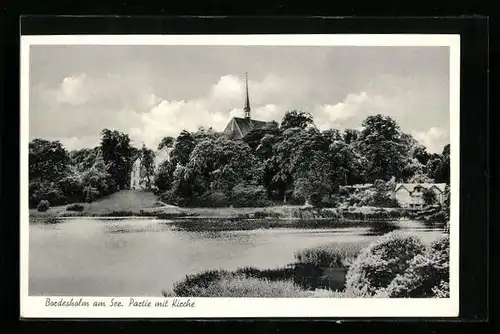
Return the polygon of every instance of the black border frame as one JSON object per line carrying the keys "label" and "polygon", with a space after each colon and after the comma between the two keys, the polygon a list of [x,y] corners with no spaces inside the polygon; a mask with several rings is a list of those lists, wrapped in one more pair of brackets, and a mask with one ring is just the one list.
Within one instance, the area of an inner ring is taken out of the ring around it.
{"label": "black border frame", "polygon": [[[489,159],[490,141],[488,78],[488,66],[489,20],[484,17],[460,17],[432,18],[400,17],[396,18],[382,17],[343,18],[337,17],[210,17],[85,16],[25,16],[20,19],[22,35],[117,34],[215,34],[298,33],[302,34],[321,33],[381,34],[388,33],[412,33],[421,34],[448,33],[461,35],[460,132],[460,313],[459,319],[435,318],[407,318],[291,319],[202,319],[204,325],[223,320],[234,324],[239,331],[250,323],[263,324],[264,328],[272,326],[270,320],[281,322],[300,321],[292,326],[302,326],[304,321],[324,324],[339,320],[346,325],[357,324],[365,329],[369,320],[372,331],[383,329],[387,321],[411,324],[412,328],[428,329],[432,323],[435,329],[444,329],[447,323],[460,321],[483,322],[489,320],[488,295],[488,245],[489,237],[488,230],[490,197],[489,192],[490,164]],[[19,229],[17,225],[2,226],[2,236],[8,241],[17,240],[14,244],[3,242],[4,254],[9,254],[6,271],[18,273],[9,277],[8,286],[12,287],[9,291],[17,301],[9,302],[7,312],[10,317],[19,319]],[[2,170],[5,181],[14,181],[15,191],[9,193],[13,202],[7,216],[8,221],[18,221],[19,170],[13,163]],[[19,114],[11,115],[10,126],[4,129],[8,141],[3,143],[11,161],[19,161],[19,145],[12,145],[11,139],[19,139]],[[149,320],[130,323],[128,318],[126,325],[139,330],[138,324],[149,326],[153,322]],[[71,325],[72,329],[88,329],[93,320]],[[44,321],[43,319],[23,319],[23,323],[30,326]],[[6,98],[18,103],[18,96],[5,94]],[[12,86],[19,85],[19,79],[13,76],[10,81]],[[184,321],[176,319],[153,319],[177,323]],[[19,40],[17,46],[17,61],[13,63],[19,66]]]}

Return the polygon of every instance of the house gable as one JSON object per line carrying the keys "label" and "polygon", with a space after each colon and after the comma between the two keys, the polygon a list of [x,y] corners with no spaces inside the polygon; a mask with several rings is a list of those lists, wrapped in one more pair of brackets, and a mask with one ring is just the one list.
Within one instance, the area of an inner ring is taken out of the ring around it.
{"label": "house gable", "polygon": [[394,193],[395,197],[403,207],[414,207],[418,206],[420,207],[424,205],[423,196],[423,191],[426,189],[434,191],[438,196],[438,201],[442,201],[442,194],[444,191],[446,184],[418,183],[408,183],[406,184],[398,184],[394,189]]}

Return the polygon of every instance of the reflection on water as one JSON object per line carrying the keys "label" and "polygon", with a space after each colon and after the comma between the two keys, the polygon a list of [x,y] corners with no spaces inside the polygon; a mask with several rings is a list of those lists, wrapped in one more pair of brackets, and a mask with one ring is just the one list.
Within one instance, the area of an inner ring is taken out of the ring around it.
{"label": "reflection on water", "polygon": [[255,222],[236,222],[237,226],[247,224],[247,228],[235,230],[234,223],[197,220],[169,221],[153,219],[134,219],[106,220],[75,218],[65,220],[59,224],[30,224],[29,289],[31,295],[68,295],[159,296],[162,290],[171,288],[174,282],[180,280],[186,275],[210,269],[225,269],[230,270],[250,266],[264,269],[281,267],[292,262],[294,253],[300,249],[332,242],[362,242],[396,229],[416,232],[426,241],[433,240],[441,234],[441,224],[412,221],[378,222],[358,224],[335,224],[331,220],[312,224],[318,228],[310,229],[307,221],[282,222],[272,221],[259,225]]}

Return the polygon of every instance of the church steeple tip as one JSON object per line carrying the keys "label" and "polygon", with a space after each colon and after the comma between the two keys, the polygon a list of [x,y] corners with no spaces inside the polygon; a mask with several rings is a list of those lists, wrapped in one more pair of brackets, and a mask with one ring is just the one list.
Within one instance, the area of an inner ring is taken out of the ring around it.
{"label": "church steeple tip", "polygon": [[251,110],[249,97],[248,82],[248,74],[246,71],[245,75],[246,99],[244,109],[244,115],[246,119],[251,119]]}

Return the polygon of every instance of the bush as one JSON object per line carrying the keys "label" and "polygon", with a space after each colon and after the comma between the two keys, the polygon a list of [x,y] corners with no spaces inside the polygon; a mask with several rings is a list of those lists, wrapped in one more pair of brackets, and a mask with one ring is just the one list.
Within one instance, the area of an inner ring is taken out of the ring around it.
{"label": "bush", "polygon": [[82,179],[77,173],[73,173],[75,174],[68,175],[57,182],[59,188],[67,199],[68,202],[75,202],[84,200],[84,187]]}
{"label": "bush", "polygon": [[270,298],[275,297],[302,297],[306,296],[305,291],[290,281],[273,281],[266,279],[247,277],[243,274],[234,274],[224,271],[208,271],[199,275],[191,276],[179,284],[174,285],[174,295],[181,297],[266,297]]}
{"label": "bush", "polygon": [[56,205],[65,204],[66,198],[55,182],[49,182],[38,180],[31,180],[29,186],[29,206],[32,208],[36,207],[41,200],[45,200],[49,201],[52,205]]}
{"label": "bush", "polygon": [[300,287],[293,284],[294,269],[290,267],[267,270],[263,270],[250,267],[237,269],[233,272],[222,270],[211,270],[192,275],[188,275],[181,281],[174,284],[173,291],[173,295],[181,297],[267,297],[286,297],[297,292],[302,291]]}
{"label": "bush", "polygon": [[266,189],[262,186],[257,186],[249,185],[245,186],[241,185],[238,185],[233,188],[232,193],[232,205],[239,207],[261,207],[269,205],[269,201],[267,199],[267,193]]}
{"label": "bush", "polygon": [[50,204],[49,201],[45,200],[41,200],[38,204],[37,207],[37,211],[41,212],[45,212],[50,208]]}
{"label": "bush", "polygon": [[430,245],[425,255],[416,255],[411,261],[409,267],[406,272],[395,277],[391,283],[387,288],[380,291],[379,295],[386,297],[405,298],[449,297],[449,239],[446,235]]}
{"label": "bush", "polygon": [[426,206],[431,206],[436,204],[437,202],[437,197],[434,191],[433,191],[429,189],[424,189],[423,192],[422,197]]}
{"label": "bush", "polygon": [[357,243],[333,243],[331,244],[323,245],[316,247],[302,249],[294,254],[296,261],[301,264],[309,264],[320,267],[337,268],[342,268],[349,267],[354,261],[365,245]]}
{"label": "bush", "polygon": [[337,196],[333,196],[316,194],[312,194],[310,197],[310,203],[313,207],[320,208],[332,208],[337,207],[340,203],[340,198]]}
{"label": "bush", "polygon": [[374,184],[375,187],[364,190],[359,191],[351,195],[348,200],[348,205],[365,206],[371,206],[391,208],[395,208],[399,207],[398,201],[391,196],[392,187],[390,182],[385,183],[381,180],[377,180]]}
{"label": "bush", "polygon": [[204,290],[208,289],[211,284],[216,281],[224,278],[228,278],[231,276],[230,272],[223,270],[209,270],[197,274],[191,275],[187,275],[184,280],[181,281],[174,284],[173,292],[176,296],[183,297],[191,297],[200,296]]}
{"label": "bush", "polygon": [[215,207],[224,207],[229,206],[229,200],[227,196],[223,192],[219,191],[212,192],[208,191],[204,193],[204,194],[197,198],[192,198],[190,206]]}
{"label": "bush", "polygon": [[57,218],[53,216],[50,216],[46,218],[43,221],[44,224],[55,224],[60,223],[60,220]]}
{"label": "bush", "polygon": [[257,297],[272,298],[295,297],[306,297],[306,292],[297,285],[289,281],[272,281],[265,279],[249,278],[241,276],[234,276],[236,277],[226,278],[216,281],[203,291],[200,297],[240,297],[253,298]]}
{"label": "bush", "polygon": [[75,204],[70,205],[66,207],[66,211],[71,211],[82,212],[84,210],[84,206],[80,204],[75,203]]}
{"label": "bush", "polygon": [[417,237],[410,234],[394,231],[383,236],[362,250],[360,254],[350,267],[346,277],[346,290],[351,293],[361,296],[373,296],[381,289],[387,288],[396,276],[401,275],[407,270],[413,258],[418,255],[423,255],[425,251],[425,247],[422,241]]}

